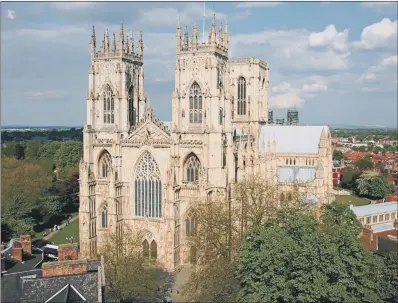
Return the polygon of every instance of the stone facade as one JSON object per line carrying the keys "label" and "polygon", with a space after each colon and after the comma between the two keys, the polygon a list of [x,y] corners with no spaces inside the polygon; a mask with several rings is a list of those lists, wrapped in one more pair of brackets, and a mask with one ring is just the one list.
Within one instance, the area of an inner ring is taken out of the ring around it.
{"label": "stone facade", "polygon": [[[118,42],[111,43],[107,32],[100,48],[97,52],[94,27],[91,40],[91,62],[89,70],[89,86],[87,100],[87,118],[83,133],[84,148],[80,168],[80,252],[83,257],[94,256],[105,235],[110,232],[121,232],[124,226],[147,231],[143,240],[144,254],[155,257],[170,271],[189,263],[195,248],[190,246],[185,230],[185,221],[190,214],[190,200],[197,198],[209,198],[226,195],[235,182],[257,175],[280,184],[281,191],[288,189],[299,179],[303,177],[320,203],[331,202],[332,176],[331,137],[328,127],[292,127],[288,129],[280,129],[266,125],[268,110],[268,64],[256,58],[228,59],[229,36],[228,27],[217,29],[214,15],[208,42],[199,42],[197,28],[194,24],[191,40],[186,29],[184,34],[178,21],[176,42],[175,87],[172,93],[172,123],[161,122],[154,114],[144,90],[143,49],[142,34],[136,49],[131,35],[125,40],[122,24]],[[309,142],[314,148],[299,148]]]}

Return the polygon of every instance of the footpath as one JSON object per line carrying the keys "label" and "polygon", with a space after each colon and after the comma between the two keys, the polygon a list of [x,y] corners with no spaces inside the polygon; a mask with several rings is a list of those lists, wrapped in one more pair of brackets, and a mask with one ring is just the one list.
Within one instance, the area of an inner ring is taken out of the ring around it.
{"label": "footpath", "polygon": [[[49,234],[42,238],[45,240],[48,240],[58,232],[63,229],[66,225],[67,221],[65,221],[65,222],[58,226],[61,228],[58,230],[53,231],[49,233]],[[69,224],[76,220],[78,217],[78,215],[76,215],[76,216],[71,219],[70,218]]]}

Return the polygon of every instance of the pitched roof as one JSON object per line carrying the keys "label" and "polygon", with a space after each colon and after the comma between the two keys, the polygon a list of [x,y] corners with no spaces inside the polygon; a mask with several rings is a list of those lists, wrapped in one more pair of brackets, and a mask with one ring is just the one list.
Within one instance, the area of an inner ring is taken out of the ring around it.
{"label": "pitched roof", "polygon": [[268,142],[272,144],[275,139],[276,153],[283,154],[319,154],[319,145],[322,132],[324,130],[328,131],[328,126],[293,126],[271,125],[266,125],[261,127],[259,139],[259,151],[263,151],[263,143],[267,150]]}
{"label": "pitched roof", "polygon": [[66,303],[87,301],[79,292],[75,287],[69,284],[68,284],[59,290],[51,297],[47,300],[46,299],[45,303],[59,303],[64,302]]}

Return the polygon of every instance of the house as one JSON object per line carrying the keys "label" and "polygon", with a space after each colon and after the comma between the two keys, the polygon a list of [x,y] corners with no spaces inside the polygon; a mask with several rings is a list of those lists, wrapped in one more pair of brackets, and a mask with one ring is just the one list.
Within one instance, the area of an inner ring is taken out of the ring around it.
{"label": "house", "polygon": [[398,251],[398,220],[393,221],[395,222],[382,223],[371,225],[365,225],[361,233],[360,238],[361,242],[368,248],[375,251],[379,251],[383,254],[387,253],[391,251]]}
{"label": "house", "polygon": [[3,274],[1,280],[2,284],[1,301],[4,302],[104,302],[106,290],[105,285],[105,276],[103,263],[103,259],[92,261],[78,258],[79,253],[77,244],[65,244],[59,246],[58,262],[44,262],[44,255],[40,249],[36,248],[31,249],[31,254],[22,254],[23,258],[21,260],[20,255],[19,245],[14,243],[4,253],[4,257],[8,264],[6,267],[7,272]]}

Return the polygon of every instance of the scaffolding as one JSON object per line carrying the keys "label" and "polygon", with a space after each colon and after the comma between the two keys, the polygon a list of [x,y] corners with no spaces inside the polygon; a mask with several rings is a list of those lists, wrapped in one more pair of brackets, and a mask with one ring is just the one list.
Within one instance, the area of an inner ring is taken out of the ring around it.
{"label": "scaffolding", "polygon": [[287,125],[297,125],[299,124],[298,111],[297,109],[289,109],[287,112]]}
{"label": "scaffolding", "polygon": [[274,111],[270,110],[268,112],[268,124],[274,124],[273,116],[273,112]]}

